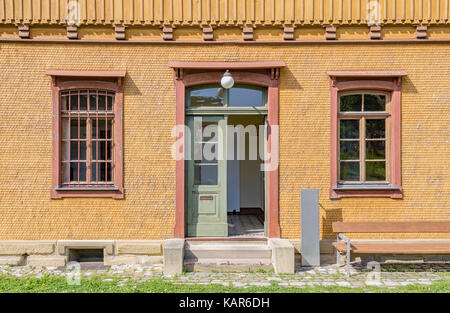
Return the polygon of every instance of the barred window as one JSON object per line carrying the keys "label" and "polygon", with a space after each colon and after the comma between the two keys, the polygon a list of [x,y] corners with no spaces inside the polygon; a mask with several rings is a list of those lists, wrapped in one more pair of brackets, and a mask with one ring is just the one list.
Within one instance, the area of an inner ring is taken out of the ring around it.
{"label": "barred window", "polygon": [[110,185],[114,184],[113,170],[114,166],[114,114],[115,92],[95,89],[83,89],[79,90],[62,91],[60,94],[61,124],[61,185],[70,187],[96,185],[94,186]]}

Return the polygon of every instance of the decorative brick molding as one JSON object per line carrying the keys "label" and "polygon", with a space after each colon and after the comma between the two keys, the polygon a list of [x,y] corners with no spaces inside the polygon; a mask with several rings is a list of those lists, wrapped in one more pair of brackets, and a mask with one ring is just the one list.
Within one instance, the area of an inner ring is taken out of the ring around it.
{"label": "decorative brick molding", "polygon": [[164,26],[163,29],[163,40],[169,41],[173,40],[173,27],[168,26]]}
{"label": "decorative brick molding", "polygon": [[126,35],[125,31],[126,27],[122,25],[118,25],[114,27],[115,33],[115,39],[118,40],[124,40],[126,39]]}
{"label": "decorative brick molding", "polygon": [[370,39],[381,39],[381,26],[379,25],[372,25],[374,26],[370,26]]}
{"label": "decorative brick molding", "polygon": [[416,25],[416,30],[415,35],[416,39],[427,39],[427,26],[425,25],[418,25],[417,27]]}
{"label": "decorative brick molding", "polygon": [[206,41],[210,41],[214,40],[214,36],[213,29],[211,26],[206,26],[202,28],[203,32],[203,40]]}
{"label": "decorative brick molding", "polygon": [[283,40],[294,40],[294,27],[292,26],[285,26],[283,32]]}
{"label": "decorative brick molding", "polygon": [[70,39],[78,39],[78,27],[74,25],[68,25],[66,28],[67,34],[67,38]]}
{"label": "decorative brick molding", "polygon": [[245,26],[243,28],[243,40],[246,41],[250,41],[254,40],[253,31],[253,27]]}
{"label": "decorative brick molding", "polygon": [[336,34],[336,26],[326,26],[325,29],[325,39],[328,40],[333,40],[337,39]]}
{"label": "decorative brick molding", "polygon": [[19,37],[22,39],[26,39],[30,38],[30,26],[28,25],[19,25],[18,27],[19,33]]}

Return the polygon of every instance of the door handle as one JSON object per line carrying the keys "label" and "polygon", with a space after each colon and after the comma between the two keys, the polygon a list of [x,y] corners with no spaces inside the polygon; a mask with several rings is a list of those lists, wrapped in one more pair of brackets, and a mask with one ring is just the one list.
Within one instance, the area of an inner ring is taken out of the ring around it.
{"label": "door handle", "polygon": [[200,200],[213,200],[213,196],[200,196]]}

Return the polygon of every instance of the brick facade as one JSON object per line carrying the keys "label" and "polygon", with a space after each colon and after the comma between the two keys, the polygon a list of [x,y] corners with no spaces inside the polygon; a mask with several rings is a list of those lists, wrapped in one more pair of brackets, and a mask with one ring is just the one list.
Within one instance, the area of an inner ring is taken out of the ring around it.
{"label": "brick facade", "polygon": [[[450,47],[447,43],[361,44],[310,44],[282,46],[262,44],[242,45],[210,45],[196,44],[168,46],[163,44],[141,45],[92,44],[24,43],[1,43],[0,58],[0,143],[1,147],[0,162],[0,240],[108,239],[165,239],[173,236],[175,200],[175,162],[171,156],[172,137],[171,133],[175,120],[175,93],[171,69],[166,65],[173,60],[200,61],[256,61],[279,60],[287,63],[281,74],[280,97],[280,213],[281,237],[298,239],[300,232],[300,188],[320,188],[321,238],[332,238],[331,221],[386,221],[449,220],[450,171],[448,167],[449,145],[449,89]],[[79,70],[126,70],[124,98],[124,200],[102,199],[50,199],[52,150],[52,114],[50,80],[44,73],[50,69]],[[402,104],[402,163],[403,199],[375,198],[350,198],[329,200],[330,98],[328,70],[368,70],[405,70],[408,75],[403,81]],[[384,238],[417,238],[417,235],[383,234]],[[422,236],[433,238],[433,233]]]}

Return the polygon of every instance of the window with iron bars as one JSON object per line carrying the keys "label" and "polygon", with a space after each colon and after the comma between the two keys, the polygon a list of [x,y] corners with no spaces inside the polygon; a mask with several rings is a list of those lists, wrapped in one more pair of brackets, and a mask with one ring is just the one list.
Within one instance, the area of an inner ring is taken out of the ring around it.
{"label": "window with iron bars", "polygon": [[61,123],[60,136],[61,140],[60,151],[61,175],[60,179],[61,187],[106,187],[114,185],[114,118],[115,92],[96,89],[79,89],[75,90],[68,90],[60,92],[60,111]]}

